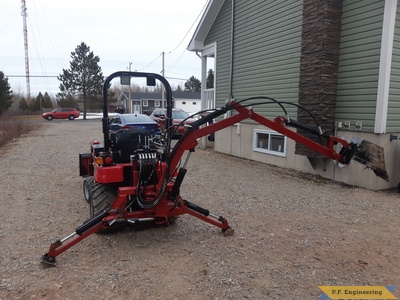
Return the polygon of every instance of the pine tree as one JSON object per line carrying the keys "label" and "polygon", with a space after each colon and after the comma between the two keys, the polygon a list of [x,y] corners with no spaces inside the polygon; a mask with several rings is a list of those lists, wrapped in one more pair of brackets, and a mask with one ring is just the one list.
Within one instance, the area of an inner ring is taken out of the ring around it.
{"label": "pine tree", "polygon": [[206,87],[207,89],[211,89],[214,88],[214,71],[211,69],[209,69],[206,81]]}
{"label": "pine tree", "polygon": [[41,112],[42,105],[43,101],[43,95],[40,91],[38,95],[39,96],[32,98],[30,105],[32,113],[33,112]]}
{"label": "pine tree", "polygon": [[53,104],[49,95],[46,91],[43,97],[43,101],[42,106],[44,108],[53,108]]}
{"label": "pine tree", "polygon": [[25,98],[23,97],[20,101],[18,107],[18,108],[24,112],[27,111],[29,111],[29,106]]}
{"label": "pine tree", "polygon": [[201,88],[201,84],[200,80],[199,80],[193,76],[191,76],[185,83],[185,91],[195,92],[199,92]]}
{"label": "pine tree", "polygon": [[63,73],[57,77],[61,83],[59,87],[60,91],[57,96],[65,100],[69,96],[80,96],[83,100],[83,119],[86,119],[86,112],[90,99],[97,99],[101,97],[102,91],[103,76],[101,68],[98,64],[100,60],[98,56],[95,56],[88,46],[83,42],[76,47],[75,51],[71,52],[72,61],[70,61],[70,69],[63,69]]}
{"label": "pine tree", "polygon": [[78,106],[77,102],[71,94],[69,94],[64,97],[65,96],[61,96],[57,101],[57,105],[61,107],[66,107],[77,108],[78,110]]}
{"label": "pine tree", "polygon": [[13,97],[11,88],[8,82],[8,78],[5,77],[3,72],[0,71],[0,115],[1,115],[9,109],[13,103],[12,98]]}

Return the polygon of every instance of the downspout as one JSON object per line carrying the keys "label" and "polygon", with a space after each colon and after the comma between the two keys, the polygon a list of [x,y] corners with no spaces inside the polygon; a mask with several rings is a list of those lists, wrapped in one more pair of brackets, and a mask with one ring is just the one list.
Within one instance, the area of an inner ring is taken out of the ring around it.
{"label": "downspout", "polygon": [[232,4],[231,13],[231,34],[230,39],[231,37],[230,52],[230,65],[229,84],[229,100],[232,99],[233,99],[233,67],[234,47],[234,22],[235,4],[235,0],[231,0],[231,6]]}

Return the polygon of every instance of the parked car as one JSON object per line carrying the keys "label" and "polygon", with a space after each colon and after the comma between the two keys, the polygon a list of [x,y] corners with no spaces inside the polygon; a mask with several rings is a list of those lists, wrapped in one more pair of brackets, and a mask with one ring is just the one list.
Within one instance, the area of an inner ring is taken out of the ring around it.
{"label": "parked car", "polygon": [[79,117],[80,115],[80,111],[75,108],[58,108],[50,112],[43,113],[42,116],[45,119],[49,121],[53,120],[54,119],[65,119],[74,120],[74,119]]}
{"label": "parked car", "polygon": [[148,131],[154,135],[159,135],[161,132],[158,124],[152,119],[148,116],[143,114],[116,114],[109,120],[109,129],[110,133],[116,132],[122,129],[144,129]]}
{"label": "parked car", "polygon": [[[172,111],[172,124],[175,125],[176,129],[174,132],[173,136],[178,137],[183,135],[186,129],[183,124],[190,124],[196,121],[197,120],[193,118],[189,118],[190,116],[188,113],[181,109],[177,108],[173,108]],[[165,131],[166,123],[166,109],[164,108],[157,108],[151,113],[150,118],[151,118],[159,124],[161,131]]]}

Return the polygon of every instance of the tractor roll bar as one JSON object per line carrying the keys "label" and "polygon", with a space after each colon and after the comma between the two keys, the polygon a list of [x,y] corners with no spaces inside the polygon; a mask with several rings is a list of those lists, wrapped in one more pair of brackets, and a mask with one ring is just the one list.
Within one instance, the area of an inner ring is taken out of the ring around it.
{"label": "tractor roll bar", "polygon": [[139,77],[146,78],[147,82],[147,85],[155,85],[155,79],[157,79],[164,85],[165,89],[167,103],[166,106],[167,111],[166,120],[167,135],[169,136],[170,134],[172,123],[172,90],[168,81],[162,76],[158,74],[154,73],[141,72],[137,72],[117,71],[108,76],[105,81],[103,85],[103,110],[102,127],[104,138],[104,144],[105,152],[109,152],[110,142],[108,134],[109,133],[108,114],[108,91],[111,80],[117,77],[129,77],[129,85],[130,83],[130,77]]}

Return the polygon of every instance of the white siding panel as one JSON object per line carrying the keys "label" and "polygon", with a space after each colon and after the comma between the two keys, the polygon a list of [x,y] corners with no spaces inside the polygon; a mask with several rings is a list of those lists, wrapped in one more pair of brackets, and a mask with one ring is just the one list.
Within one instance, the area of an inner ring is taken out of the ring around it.
{"label": "white siding panel", "polygon": [[389,92],[388,110],[387,121],[387,132],[400,132],[400,5],[398,2],[397,8],[394,35],[393,52],[392,57],[391,72]]}

